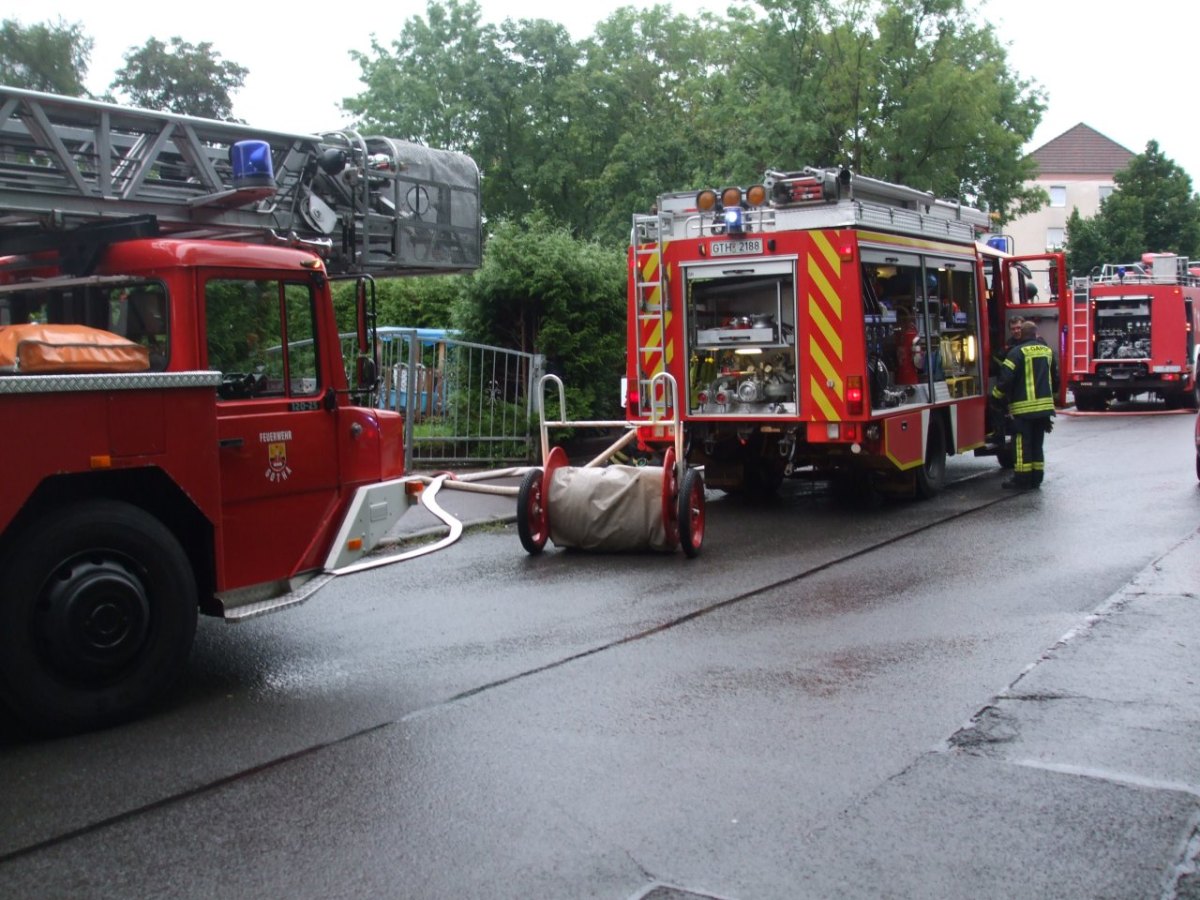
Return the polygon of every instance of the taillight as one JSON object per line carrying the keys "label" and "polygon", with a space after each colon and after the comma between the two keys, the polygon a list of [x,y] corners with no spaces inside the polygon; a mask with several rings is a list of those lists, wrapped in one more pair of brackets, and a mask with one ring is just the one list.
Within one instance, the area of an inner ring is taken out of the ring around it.
{"label": "taillight", "polygon": [[728,401],[728,396],[727,392],[723,390],[719,390],[716,394],[716,402],[721,405],[725,405]]}
{"label": "taillight", "polygon": [[846,399],[848,412],[851,414],[860,415],[864,412],[863,380],[861,376],[849,376],[847,380]]}
{"label": "taillight", "polygon": [[709,401],[709,395],[707,391],[700,391],[698,395],[698,400],[701,405],[707,405]]}

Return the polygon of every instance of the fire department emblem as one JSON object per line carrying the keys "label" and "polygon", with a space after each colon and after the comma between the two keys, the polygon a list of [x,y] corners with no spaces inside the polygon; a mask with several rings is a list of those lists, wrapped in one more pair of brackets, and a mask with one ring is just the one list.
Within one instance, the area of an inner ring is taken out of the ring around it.
{"label": "fire department emblem", "polygon": [[271,482],[279,482],[287,479],[293,471],[287,463],[287,446],[285,442],[273,442],[268,445],[268,455],[269,463],[265,475]]}

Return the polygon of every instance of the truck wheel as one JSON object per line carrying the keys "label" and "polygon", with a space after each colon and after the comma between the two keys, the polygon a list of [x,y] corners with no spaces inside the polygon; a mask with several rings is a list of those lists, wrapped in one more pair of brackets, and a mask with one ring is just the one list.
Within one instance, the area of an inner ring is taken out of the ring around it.
{"label": "truck wheel", "polygon": [[926,455],[923,465],[916,470],[916,495],[922,499],[929,499],[940,493],[944,485],[947,453],[945,434],[940,417],[930,416]]}
{"label": "truck wheel", "polygon": [[1073,393],[1076,409],[1081,412],[1102,411],[1106,406],[1104,398],[1095,392],[1075,390]]}
{"label": "truck wheel", "polygon": [[184,670],[197,624],[197,592],[191,565],[179,542],[162,523],[135,505],[99,499],[53,513],[34,523],[12,547],[0,569],[0,697],[18,717],[40,733],[63,734],[114,724],[129,719],[166,694]]}
{"label": "truck wheel", "polygon": [[756,456],[747,459],[744,463],[744,484],[748,496],[760,500],[766,500],[777,496],[784,479],[784,471],[785,461],[781,458],[776,461],[769,461]]}

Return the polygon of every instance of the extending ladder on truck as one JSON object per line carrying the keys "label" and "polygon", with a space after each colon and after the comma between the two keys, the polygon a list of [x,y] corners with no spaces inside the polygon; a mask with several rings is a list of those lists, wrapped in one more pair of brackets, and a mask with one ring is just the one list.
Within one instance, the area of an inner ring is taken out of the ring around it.
{"label": "extending ladder on truck", "polygon": [[149,233],[307,246],[322,253],[330,273],[387,276],[466,271],[479,267],[481,256],[480,176],[470,157],[390,138],[362,136],[352,131],[311,134],[266,131],[247,125],[184,116],[3,87],[0,96],[0,256],[35,253],[48,245],[47,226],[56,232],[123,227],[122,237],[134,236],[127,227],[140,221]]}

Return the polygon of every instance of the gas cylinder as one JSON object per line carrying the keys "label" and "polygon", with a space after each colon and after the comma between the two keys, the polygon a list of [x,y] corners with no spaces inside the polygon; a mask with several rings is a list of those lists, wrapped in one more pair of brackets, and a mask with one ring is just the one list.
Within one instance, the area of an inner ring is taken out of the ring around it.
{"label": "gas cylinder", "polygon": [[918,380],[917,372],[914,360],[914,346],[919,334],[915,325],[910,318],[905,323],[897,338],[896,350],[897,356],[897,369],[895,377],[895,384],[916,384]]}

